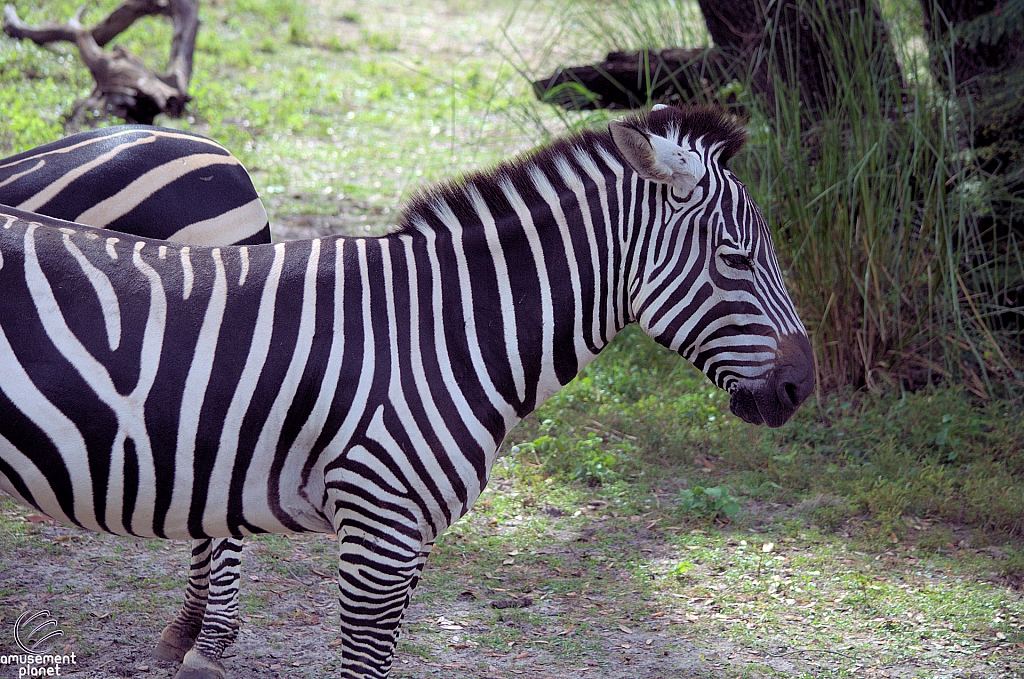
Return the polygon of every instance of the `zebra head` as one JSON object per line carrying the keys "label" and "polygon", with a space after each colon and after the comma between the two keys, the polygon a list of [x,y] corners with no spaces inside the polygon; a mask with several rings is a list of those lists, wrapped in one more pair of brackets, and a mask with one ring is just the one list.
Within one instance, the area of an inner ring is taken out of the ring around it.
{"label": "zebra head", "polygon": [[639,217],[635,253],[629,269],[629,302],[633,317],[650,337],[685,357],[720,387],[730,392],[730,410],[746,422],[777,427],[785,423],[814,388],[813,356],[807,334],[787,293],[765,219],[743,185],[725,164],[745,144],[745,131],[731,117],[714,109],[657,107],[646,117],[634,117],[609,124],[613,142],[638,177],[635,206]]}

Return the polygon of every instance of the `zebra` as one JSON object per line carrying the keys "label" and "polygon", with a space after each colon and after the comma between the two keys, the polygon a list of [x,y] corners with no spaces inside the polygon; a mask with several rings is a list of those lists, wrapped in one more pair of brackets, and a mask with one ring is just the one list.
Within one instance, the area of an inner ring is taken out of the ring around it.
{"label": "zebra", "polygon": [[69,221],[150,238],[203,246],[259,244],[271,242],[268,216],[246,170],[235,156],[213,140],[181,131],[138,125],[122,125],[78,133],[0,160],[0,204]]}
{"label": "zebra", "polygon": [[[143,237],[173,241],[187,245],[223,246],[271,243],[267,213],[243,165],[227,149],[207,138],[175,130],[139,125],[122,125],[81,132],[0,160],[0,203],[51,217]],[[192,647],[205,657],[217,658],[237,638],[241,540],[232,538],[205,538],[193,541],[185,601],[179,614],[162,632],[153,654],[159,659],[179,662]]]}
{"label": "zebra", "polygon": [[[269,532],[324,532],[338,535],[342,678],[383,679],[389,675],[401,621],[436,537],[469,510],[487,483],[500,443],[513,426],[574,377],[630,322],[689,361],[730,394],[731,411],[748,423],[782,426],[814,388],[810,341],[786,290],[765,219],[727,163],[747,139],[742,125],[717,109],[664,107],[561,139],[525,157],[427,190],[405,207],[397,230],[378,238],[332,237],[267,245],[204,248],[128,237],[9,208],[0,213],[0,489],[61,522],[118,535],[195,539]],[[222,664],[191,649],[177,677],[224,678]]]}

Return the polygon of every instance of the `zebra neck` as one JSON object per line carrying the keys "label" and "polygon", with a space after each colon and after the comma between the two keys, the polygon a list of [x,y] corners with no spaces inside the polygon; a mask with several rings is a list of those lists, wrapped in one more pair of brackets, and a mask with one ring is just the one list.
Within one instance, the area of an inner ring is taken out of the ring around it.
{"label": "zebra neck", "polygon": [[429,319],[420,317],[419,324],[441,323],[447,348],[455,366],[479,377],[492,402],[508,405],[505,418],[508,429],[577,375],[595,357],[627,322],[622,303],[625,298],[620,262],[623,249],[621,220],[609,210],[607,197],[594,195],[592,202],[605,208],[594,216],[572,191],[542,201],[541,205],[527,204],[519,194],[504,202],[485,201],[469,187],[470,212],[456,214],[447,202],[438,201],[411,219],[413,227],[390,237],[405,252],[404,261],[415,263],[414,277],[421,283],[429,280],[435,291]]}

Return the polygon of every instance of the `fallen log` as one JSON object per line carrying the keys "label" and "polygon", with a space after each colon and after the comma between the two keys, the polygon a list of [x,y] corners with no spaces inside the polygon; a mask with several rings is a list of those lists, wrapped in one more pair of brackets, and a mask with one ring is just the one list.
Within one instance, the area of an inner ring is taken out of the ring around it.
{"label": "fallen log", "polygon": [[547,78],[532,83],[536,95],[541,101],[558,105],[571,110],[587,110],[600,108],[627,109],[642,107],[653,101],[668,103],[692,101],[700,95],[709,96],[735,77],[728,60],[717,50],[702,48],[698,49],[643,50],[631,52],[611,52],[600,63],[585,66],[561,68]]}

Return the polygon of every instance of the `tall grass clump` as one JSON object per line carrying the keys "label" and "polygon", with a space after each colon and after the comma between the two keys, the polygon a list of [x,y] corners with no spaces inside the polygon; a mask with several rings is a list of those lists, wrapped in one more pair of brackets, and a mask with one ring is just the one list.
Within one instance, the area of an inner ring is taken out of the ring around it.
{"label": "tall grass clump", "polygon": [[[756,200],[768,212],[790,288],[813,340],[819,384],[824,390],[849,385],[875,389],[888,386],[918,387],[942,378],[956,378],[978,395],[987,395],[1007,380],[1021,377],[1011,357],[1019,353],[1019,335],[1010,318],[1015,311],[1002,302],[1024,283],[1020,244],[1012,231],[1000,234],[987,226],[989,183],[974,164],[972,150],[962,145],[968,122],[956,101],[917,74],[920,55],[904,50],[902,62],[910,81],[898,84],[880,74],[877,46],[839,33],[832,22],[814,27],[835,58],[833,99],[810,115],[794,88],[775,77],[773,98],[751,98],[752,144],[735,169],[750,183]],[[870,35],[866,25],[855,18],[851,23],[853,34]],[[783,64],[771,72],[787,72]],[[823,6],[816,15],[828,16]]]}
{"label": "tall grass clump", "polygon": [[708,45],[711,41],[703,24],[700,10],[696,3],[682,0],[654,0],[605,3],[598,0],[582,0],[573,5],[573,10],[568,15],[572,24],[571,29],[590,36],[608,51],[631,51],[635,50]]}
{"label": "tall grass clump", "polygon": [[[887,27],[901,61],[902,76],[893,73],[883,52],[893,46],[877,44],[872,16],[833,21],[834,10],[823,0],[768,4],[769,33],[761,53],[750,57],[751,74],[707,95],[710,102],[727,100],[748,118],[752,141],[732,165],[768,218],[790,291],[813,340],[819,390],[851,386],[876,390],[916,388],[945,379],[957,380],[977,395],[991,396],[1024,379],[1020,366],[1024,312],[1015,301],[1024,297],[1024,258],[1018,234],[993,220],[992,199],[998,189],[980,169],[975,150],[969,147],[970,109],[930,79],[917,4],[888,2]],[[670,1],[622,0],[602,10],[583,0],[570,15],[574,28],[587,32],[591,44],[608,51],[707,45],[696,4]],[[825,55],[831,85],[828,100],[808,103],[795,82],[797,49],[767,49],[800,37],[780,28],[786,21],[781,13],[806,9],[802,35],[813,35]],[[610,114],[563,113],[567,127],[600,122]]]}

